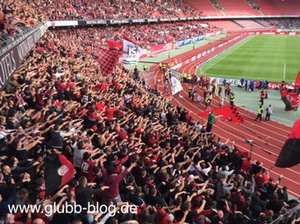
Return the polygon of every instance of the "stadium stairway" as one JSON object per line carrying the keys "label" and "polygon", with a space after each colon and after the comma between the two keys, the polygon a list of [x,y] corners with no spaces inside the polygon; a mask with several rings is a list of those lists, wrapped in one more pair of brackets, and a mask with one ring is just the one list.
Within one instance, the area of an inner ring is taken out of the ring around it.
{"label": "stadium stairway", "polygon": [[239,23],[235,20],[231,20],[231,21],[241,28],[246,28],[244,26]]}
{"label": "stadium stairway", "polygon": [[209,0],[184,0],[184,4],[190,5],[199,10],[203,12],[203,15],[216,16],[225,16],[225,15],[222,11],[218,10],[211,4]]}
{"label": "stadium stairway", "polygon": [[261,26],[266,28],[267,26],[265,24],[258,20],[254,19],[253,21],[254,21],[259,24],[261,25]]}
{"label": "stadium stairway", "polygon": [[223,12],[228,16],[237,15],[259,15],[260,13],[256,10],[249,6],[249,4],[244,0],[229,0],[231,1],[225,0],[218,0],[220,4],[221,4],[223,8]]}
{"label": "stadium stairway", "polygon": [[264,28],[264,26],[262,26],[262,25],[258,23],[253,20],[234,20],[234,22],[244,28],[248,28],[252,29],[255,28],[253,29],[258,28]]}

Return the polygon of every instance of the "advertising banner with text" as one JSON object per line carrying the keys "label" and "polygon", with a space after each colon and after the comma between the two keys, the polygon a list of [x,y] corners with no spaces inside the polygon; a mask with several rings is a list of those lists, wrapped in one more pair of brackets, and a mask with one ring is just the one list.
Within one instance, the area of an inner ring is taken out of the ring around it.
{"label": "advertising banner with text", "polygon": [[189,38],[186,38],[178,40],[175,41],[177,47],[180,47],[185,45],[190,44],[194,42],[197,42],[203,40],[205,37],[202,35],[193,37]]}
{"label": "advertising banner with text", "polygon": [[151,53],[155,55],[156,54],[158,54],[166,51],[171,50],[175,47],[174,46],[173,42],[171,42],[164,44],[160,44],[153,46],[150,47],[150,49]]}

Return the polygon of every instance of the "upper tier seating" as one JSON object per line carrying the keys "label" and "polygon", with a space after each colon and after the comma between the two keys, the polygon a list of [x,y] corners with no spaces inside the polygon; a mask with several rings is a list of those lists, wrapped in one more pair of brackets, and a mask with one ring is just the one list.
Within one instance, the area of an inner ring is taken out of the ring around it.
{"label": "upper tier seating", "polygon": [[261,10],[262,13],[266,15],[300,15],[300,1],[298,0],[253,0],[256,4],[260,6]]}
{"label": "upper tier seating", "polygon": [[223,11],[226,15],[234,16],[235,15],[260,15],[260,13],[259,11],[252,8],[251,7],[245,0],[218,0],[218,2],[222,5]]}
{"label": "upper tier seating", "polygon": [[218,10],[213,6],[209,0],[185,0],[185,4],[188,4],[192,6],[200,11],[202,11],[204,17],[205,16],[223,16],[225,15],[221,12],[223,11]]}
{"label": "upper tier seating", "polygon": [[219,27],[217,28],[228,30],[234,30],[243,28],[234,22],[230,20],[216,20],[214,21],[209,21],[208,23],[212,26]]}
{"label": "upper tier seating", "polygon": [[264,28],[265,28],[264,26],[258,23],[253,20],[236,20],[233,22],[235,22],[244,28],[249,29]]}

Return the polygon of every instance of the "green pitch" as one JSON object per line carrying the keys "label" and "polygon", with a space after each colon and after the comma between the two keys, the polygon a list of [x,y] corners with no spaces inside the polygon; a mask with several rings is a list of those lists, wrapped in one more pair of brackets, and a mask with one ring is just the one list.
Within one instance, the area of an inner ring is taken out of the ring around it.
{"label": "green pitch", "polygon": [[212,77],[237,78],[246,77],[244,78],[259,80],[282,81],[285,73],[285,81],[294,81],[297,74],[300,69],[300,36],[272,35],[252,35],[235,45],[231,47],[198,68],[197,74],[205,74]]}

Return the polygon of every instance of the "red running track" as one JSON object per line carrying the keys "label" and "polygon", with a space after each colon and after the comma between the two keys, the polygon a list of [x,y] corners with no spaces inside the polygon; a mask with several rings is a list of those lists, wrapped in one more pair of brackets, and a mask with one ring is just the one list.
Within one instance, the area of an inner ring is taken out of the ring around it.
{"label": "red running track", "polygon": [[[214,133],[222,139],[225,140],[230,139],[231,141],[235,141],[235,145],[240,149],[245,151],[251,154],[252,161],[258,160],[262,162],[264,167],[269,171],[270,177],[276,180],[281,173],[283,176],[280,185],[283,186],[287,186],[289,194],[295,197],[300,197],[299,183],[300,177],[300,165],[297,165],[291,168],[284,168],[273,167],[281,148],[286,140],[291,128],[287,126],[274,121],[266,122],[255,122],[254,119],[256,115],[242,108],[239,108],[239,113],[244,117],[244,124],[239,124],[221,120],[217,120],[213,128]],[[171,97],[171,102],[176,105],[180,105],[184,107],[192,113],[194,119],[205,123],[204,119],[199,116],[199,113],[205,110],[204,104],[202,103],[198,104],[190,101],[188,97],[187,84],[183,83],[184,90],[180,93],[184,98],[179,98],[176,96]],[[176,58],[180,61],[183,61],[194,56],[195,52],[202,52],[207,49],[207,45],[194,50],[186,52],[177,56],[163,61],[164,63],[168,63],[172,61]],[[200,58],[182,66],[179,70],[181,72],[186,72],[191,74],[195,74],[195,66],[208,58]],[[157,64],[151,67],[154,72],[156,80],[163,80],[162,74]],[[211,105],[212,109],[218,107],[218,100],[216,96],[212,101]],[[245,142],[246,139],[254,140],[255,143],[250,153],[250,145]],[[163,93],[163,86],[159,84],[157,89]],[[170,98],[170,94],[164,93],[163,95]],[[197,90],[198,93],[202,91],[199,86]]]}

